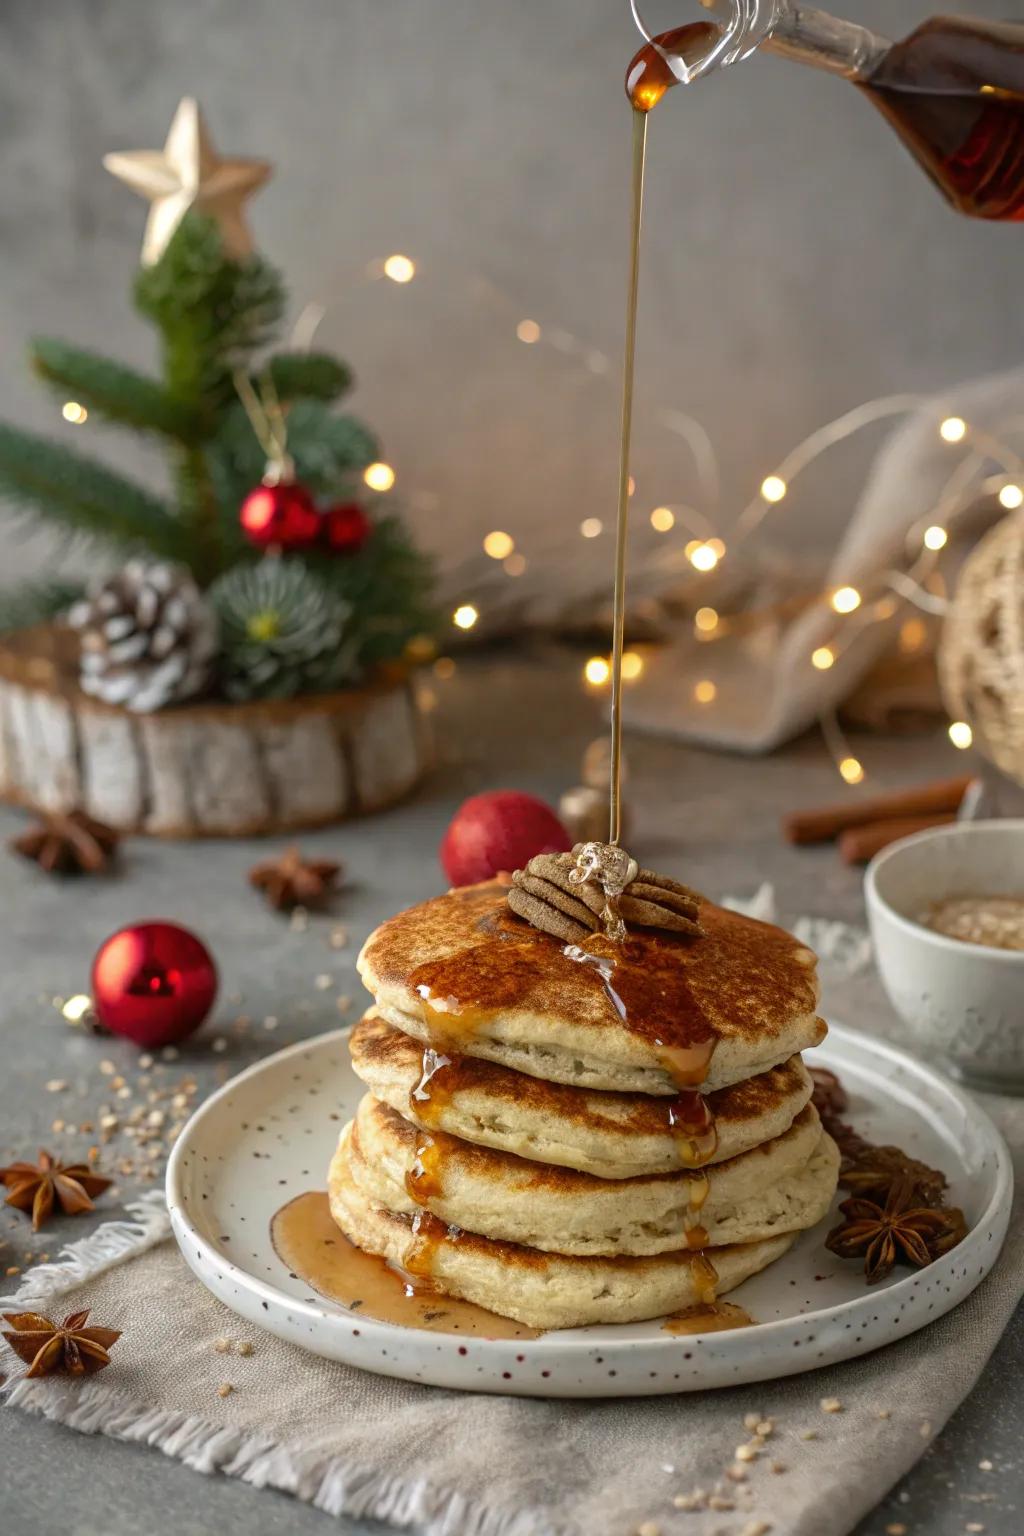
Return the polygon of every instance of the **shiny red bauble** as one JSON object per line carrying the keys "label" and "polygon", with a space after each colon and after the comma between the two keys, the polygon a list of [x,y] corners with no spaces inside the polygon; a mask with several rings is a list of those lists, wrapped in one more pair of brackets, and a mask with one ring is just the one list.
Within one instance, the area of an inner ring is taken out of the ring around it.
{"label": "shiny red bauble", "polygon": [[286,551],[308,547],[316,541],[320,531],[320,515],[310,492],[299,482],[283,482],[275,485],[262,484],[247,494],[239,509],[239,521],[247,539],[258,548],[278,547]]}
{"label": "shiny red bauble", "polygon": [[91,981],[94,1008],[102,1027],[132,1040],[141,1047],[151,1049],[176,1043],[196,1030],[210,1011],[217,992],[218,978],[215,964],[204,944],[190,931],[172,922],[148,921],[122,928],[105,941],[94,958]]}
{"label": "shiny red bauble", "polygon": [[573,841],[551,808],[536,797],[519,791],[503,790],[480,794],[465,801],[450,824],[441,845],[440,860],[451,885],[460,886],[486,880],[502,872],[511,872],[522,867],[538,853],[569,851]]}
{"label": "shiny red bauble", "polygon": [[322,516],[322,535],[324,543],[333,551],[340,554],[354,554],[364,546],[372,531],[372,525],[363,508],[356,503],[346,503],[328,509]]}

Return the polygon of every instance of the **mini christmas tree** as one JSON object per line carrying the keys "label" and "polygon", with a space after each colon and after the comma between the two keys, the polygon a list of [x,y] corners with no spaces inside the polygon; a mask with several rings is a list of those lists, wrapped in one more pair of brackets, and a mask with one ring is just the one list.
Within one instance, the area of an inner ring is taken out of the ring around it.
{"label": "mini christmas tree", "polygon": [[[194,103],[184,102],[171,130],[155,186],[152,155],[108,156],[108,168],[153,200],[143,259],[134,284],[135,308],[159,333],[161,368],[157,378],[63,341],[40,337],[31,343],[32,368],[63,402],[74,401],[81,412],[151,438],[167,450],[172,491],[165,497],[55,440],[0,423],[0,496],[17,512],[129,559],[180,567],[203,593],[216,582],[225,598],[211,609],[230,613],[232,661],[226,669],[239,688],[238,655],[245,652],[245,692],[258,695],[262,676],[275,696],[329,679],[330,687],[354,681],[375,664],[400,656],[410,639],[432,629],[431,571],[397,515],[374,497],[367,536],[342,547],[329,537],[332,510],[358,502],[364,468],[379,458],[377,440],[360,421],[335,409],[353,382],[347,365],[325,352],[272,350],[286,304],[281,278],[272,266],[250,249],[240,204],[269,172],[260,162],[217,160]],[[254,604],[251,630],[239,635],[251,586],[243,571],[262,559],[296,567],[284,578],[265,582],[288,602],[289,667],[280,666],[281,633]],[[81,590],[64,580],[15,588],[6,595],[2,627],[19,627],[62,614]],[[304,508],[303,538],[290,541],[286,521],[279,537],[254,538],[251,519],[240,515],[253,492]],[[254,399],[273,403],[271,454],[250,405]],[[324,636],[344,637],[330,666],[324,653]],[[311,654],[300,655],[302,636],[310,636]],[[316,614],[316,623],[295,622],[299,613]],[[267,667],[260,666],[260,644],[268,644]],[[188,190],[168,191],[174,176]]]}

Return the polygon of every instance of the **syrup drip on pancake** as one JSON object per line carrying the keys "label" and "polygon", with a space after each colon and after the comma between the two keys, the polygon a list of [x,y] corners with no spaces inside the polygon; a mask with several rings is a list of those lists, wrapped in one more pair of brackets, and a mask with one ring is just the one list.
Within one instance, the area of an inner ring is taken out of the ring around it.
{"label": "syrup drip on pancake", "polygon": [[[400,1273],[383,1259],[356,1248],[333,1221],[326,1193],[316,1191],[297,1196],[274,1215],[270,1227],[275,1252],[292,1275],[308,1284],[312,1290],[361,1315],[392,1324],[438,1332],[491,1338],[532,1339],[542,1332],[494,1314],[478,1305],[441,1295],[415,1275]],[[439,1223],[442,1242],[449,1231]]]}
{"label": "syrup drip on pancake", "polygon": [[687,1210],[684,1216],[684,1229],[688,1248],[692,1250],[704,1250],[708,1241],[708,1233],[700,1222],[700,1216],[710,1190],[710,1181],[707,1172],[699,1172],[689,1179]]}
{"label": "syrup drip on pancake", "polygon": [[[451,1058],[428,1046],[423,1051],[421,1075],[419,1081],[409,1094],[410,1110],[419,1121],[429,1126],[437,1127],[453,1091],[453,1064]],[[418,1143],[412,1167],[405,1174],[405,1187],[410,1197],[422,1206],[443,1192],[443,1157],[441,1144],[428,1134]]]}
{"label": "syrup drip on pancake", "polygon": [[432,1283],[435,1255],[445,1240],[457,1240],[460,1232],[458,1228],[445,1223],[425,1209],[419,1209],[411,1219],[411,1229],[414,1241],[405,1261],[404,1268],[413,1279]]}
{"label": "syrup drip on pancake", "polygon": [[451,1100],[455,1087],[456,1066],[451,1058],[430,1046],[423,1049],[420,1079],[409,1095],[410,1109],[417,1119],[427,1125],[438,1127],[444,1108]]}
{"label": "syrup drip on pancake", "polygon": [[443,1195],[443,1160],[440,1143],[427,1133],[418,1143],[412,1165],[405,1173],[404,1182],[408,1195],[420,1205],[425,1205],[432,1199]]}
{"label": "syrup drip on pancake", "polygon": [[710,1161],[718,1147],[718,1136],[714,1115],[706,1099],[698,1090],[684,1089],[677,1097],[667,1102],[666,1108],[667,1122],[676,1144],[681,1166],[688,1168],[699,1167]]}

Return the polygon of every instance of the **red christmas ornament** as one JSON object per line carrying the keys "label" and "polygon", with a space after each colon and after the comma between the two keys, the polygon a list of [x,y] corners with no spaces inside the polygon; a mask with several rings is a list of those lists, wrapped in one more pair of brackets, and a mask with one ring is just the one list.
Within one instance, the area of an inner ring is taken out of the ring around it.
{"label": "red christmas ornament", "polygon": [[262,484],[247,494],[239,509],[239,520],[244,533],[251,543],[260,548],[275,546],[285,550],[292,550],[308,546],[316,541],[320,528],[320,515],[309,491],[296,481],[283,481],[276,484]]}
{"label": "red christmas ornament", "polygon": [[95,956],[92,971],[93,1004],[100,1023],[113,1033],[128,1037],[141,1047],[151,1049],[179,1042],[197,1029],[210,1010],[217,992],[217,972],[213,959],[203,943],[187,929],[169,922],[151,921],[124,927],[105,941]]}
{"label": "red christmas ornament", "polygon": [[354,554],[364,546],[372,531],[372,524],[361,506],[356,503],[346,503],[331,508],[322,516],[323,536],[326,543],[333,551],[342,554]]}
{"label": "red christmas ornament", "polygon": [[449,826],[440,848],[440,860],[451,885],[460,886],[486,880],[501,872],[511,872],[522,867],[534,856],[541,853],[568,851],[572,845],[572,840],[551,808],[538,798],[522,792],[505,790],[485,793],[468,799],[457,812]]}

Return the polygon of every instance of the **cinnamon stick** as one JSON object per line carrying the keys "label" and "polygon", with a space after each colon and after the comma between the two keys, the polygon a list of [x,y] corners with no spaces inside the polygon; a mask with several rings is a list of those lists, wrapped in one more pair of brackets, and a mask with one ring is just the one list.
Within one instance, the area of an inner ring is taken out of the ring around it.
{"label": "cinnamon stick", "polygon": [[956,820],[956,814],[951,812],[920,817],[891,818],[848,829],[840,834],[838,841],[839,852],[844,863],[850,865],[867,863],[881,849],[903,837],[935,827],[951,823]]}
{"label": "cinnamon stick", "polygon": [[832,840],[848,829],[888,820],[927,818],[955,813],[971,781],[970,775],[925,784],[864,799],[845,801],[812,810],[797,811],[784,818],[782,825],[784,835],[789,842],[800,845]]}

